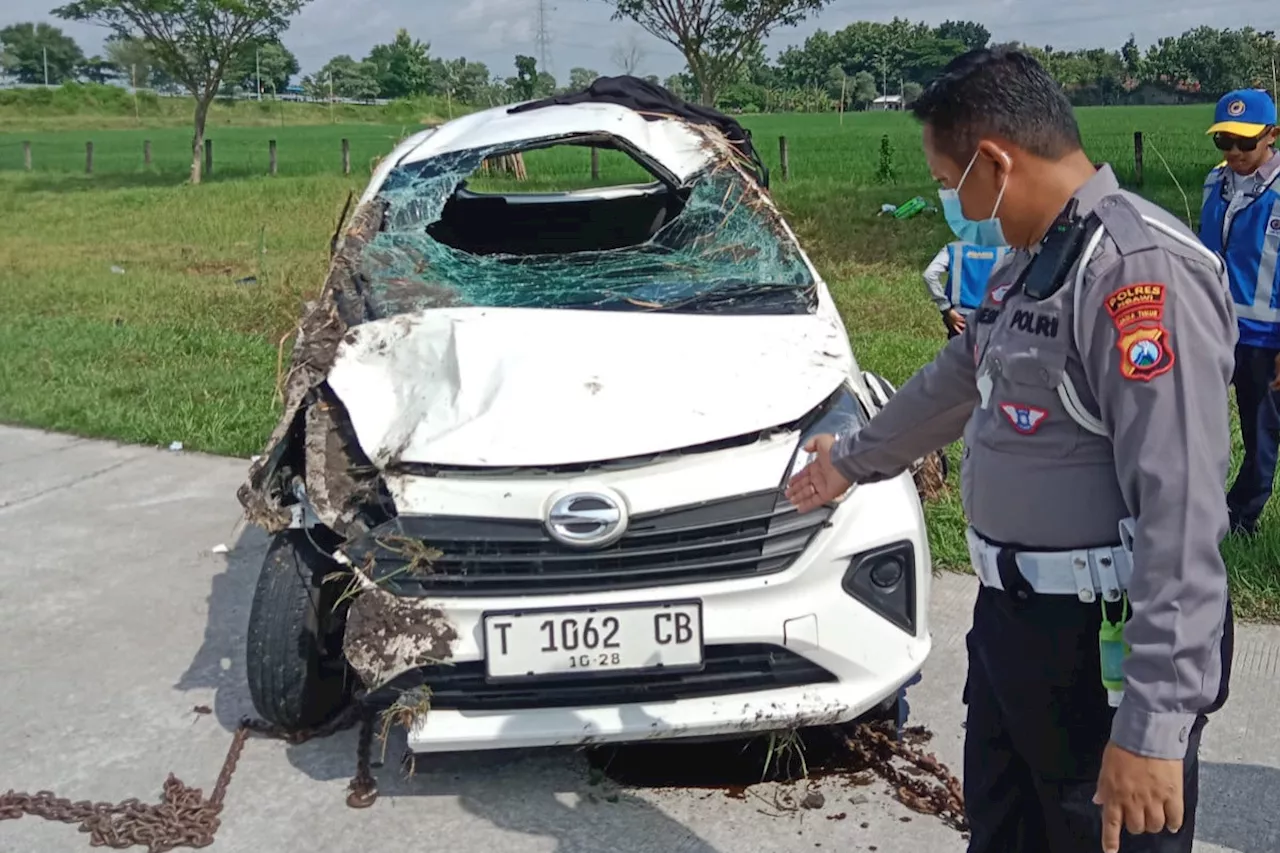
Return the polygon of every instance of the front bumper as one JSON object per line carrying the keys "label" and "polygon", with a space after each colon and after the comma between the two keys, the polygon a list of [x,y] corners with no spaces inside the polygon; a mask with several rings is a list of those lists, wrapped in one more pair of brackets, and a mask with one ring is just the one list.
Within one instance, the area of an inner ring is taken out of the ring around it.
{"label": "front bumper", "polygon": [[[458,636],[444,669],[474,674],[468,689],[452,694],[468,701],[436,703],[410,727],[407,744],[416,752],[535,747],[722,735],[849,722],[891,697],[920,670],[931,648],[926,615],[932,567],[920,504],[909,475],[856,488],[844,501],[798,560],[787,571],[762,577],[568,595],[430,599]],[[813,678],[795,676],[785,686],[708,694],[706,687],[672,699],[628,701],[596,700],[578,683],[556,696],[532,679],[518,702],[503,708],[501,694],[483,703],[485,690],[511,690],[484,682],[484,612],[552,607],[564,610],[692,599],[701,601],[704,645],[709,650],[733,648],[774,649]],[[845,589],[845,578],[854,557],[896,543],[908,544],[913,554],[913,614],[909,632]],[[393,691],[414,677],[409,671],[389,684]]]}
{"label": "front bumper", "polygon": [[415,752],[437,752],[584,745],[740,734],[847,722],[867,712],[892,695],[918,671],[916,667],[901,674],[850,684],[835,684],[757,692],[713,698],[688,699],[658,703],[474,713],[433,709],[408,732],[408,747]]}

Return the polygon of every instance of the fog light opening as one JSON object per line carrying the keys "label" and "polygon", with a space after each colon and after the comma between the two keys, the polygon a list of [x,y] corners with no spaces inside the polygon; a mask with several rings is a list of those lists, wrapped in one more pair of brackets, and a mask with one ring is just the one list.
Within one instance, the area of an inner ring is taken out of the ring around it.
{"label": "fog light opening", "polygon": [[909,634],[914,635],[916,630],[916,600],[917,586],[914,543],[904,540],[856,554],[851,559],[842,582],[843,591],[872,611]]}
{"label": "fog light opening", "polygon": [[893,555],[876,560],[869,573],[872,583],[883,590],[890,590],[902,580],[905,570],[901,560]]}

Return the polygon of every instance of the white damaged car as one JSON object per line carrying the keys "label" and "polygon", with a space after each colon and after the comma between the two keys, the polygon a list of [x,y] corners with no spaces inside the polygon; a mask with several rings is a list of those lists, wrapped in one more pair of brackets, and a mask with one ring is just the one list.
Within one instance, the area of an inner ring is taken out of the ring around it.
{"label": "white damaged car", "polygon": [[[806,462],[805,437],[859,428],[893,389],[859,369],[830,293],[768,195],[766,173],[737,123],[648,87],[643,102],[628,102],[642,81],[611,77],[574,97],[475,113],[406,139],[381,163],[339,239],[323,293],[302,318],[287,376],[284,415],[239,495],[248,518],[273,536],[249,616],[247,674],[253,702],[263,718],[290,729],[317,725],[354,700],[408,712],[408,746],[423,752],[715,736],[846,722],[891,705],[931,651],[926,614],[932,566],[920,499],[911,475],[859,487],[824,509],[800,516],[782,495],[785,481]],[[539,170],[567,146],[585,174],[589,147],[623,151],[651,177],[636,184],[545,192]],[[493,175],[519,153],[528,181]]]}

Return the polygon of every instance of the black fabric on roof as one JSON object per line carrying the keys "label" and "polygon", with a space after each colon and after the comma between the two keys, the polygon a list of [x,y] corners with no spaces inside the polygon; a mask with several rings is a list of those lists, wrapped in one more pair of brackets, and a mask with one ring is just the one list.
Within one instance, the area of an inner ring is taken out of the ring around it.
{"label": "black fabric on roof", "polygon": [[590,103],[611,103],[626,107],[653,119],[663,116],[674,116],[696,124],[713,126],[726,137],[738,152],[756,166],[756,178],[762,186],[768,187],[769,172],[754,147],[750,132],[734,119],[714,109],[684,101],[663,87],[635,76],[621,75],[598,78],[586,89],[511,107],[508,112],[512,114],[526,112],[551,106]]}

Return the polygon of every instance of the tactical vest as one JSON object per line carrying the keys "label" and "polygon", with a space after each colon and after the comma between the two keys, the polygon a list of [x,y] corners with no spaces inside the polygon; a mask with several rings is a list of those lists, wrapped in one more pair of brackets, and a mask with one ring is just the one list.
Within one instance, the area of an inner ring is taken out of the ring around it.
{"label": "tactical vest", "polygon": [[949,274],[945,294],[953,306],[968,311],[982,304],[990,275],[994,267],[1008,253],[1008,247],[986,247],[960,241],[956,241],[947,245]]}
{"label": "tactical vest", "polygon": [[1210,173],[1205,183],[1199,236],[1204,245],[1222,257],[1226,265],[1242,344],[1280,348],[1280,263],[1280,192],[1276,192],[1280,171],[1257,191],[1249,194],[1244,205],[1230,213],[1231,198],[1226,189],[1226,166],[1219,166]]}

